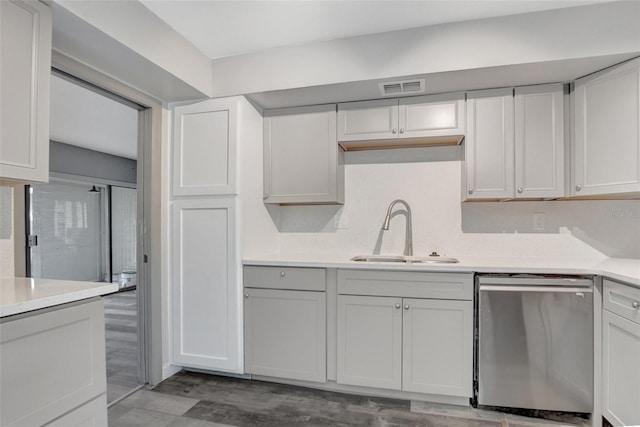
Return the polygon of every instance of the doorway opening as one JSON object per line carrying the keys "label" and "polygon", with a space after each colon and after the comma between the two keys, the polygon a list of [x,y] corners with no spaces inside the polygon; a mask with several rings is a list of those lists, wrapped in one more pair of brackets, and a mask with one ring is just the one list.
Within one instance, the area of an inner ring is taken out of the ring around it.
{"label": "doorway opening", "polygon": [[50,171],[50,183],[29,186],[26,191],[27,275],[31,277],[89,281],[108,281],[118,284],[118,292],[104,297],[105,308],[107,371],[107,400],[111,405],[149,382],[147,355],[147,283],[144,233],[138,232],[146,224],[144,191],[145,167],[136,167],[144,157],[150,127],[148,109],[129,100],[57,69],[52,69]]}

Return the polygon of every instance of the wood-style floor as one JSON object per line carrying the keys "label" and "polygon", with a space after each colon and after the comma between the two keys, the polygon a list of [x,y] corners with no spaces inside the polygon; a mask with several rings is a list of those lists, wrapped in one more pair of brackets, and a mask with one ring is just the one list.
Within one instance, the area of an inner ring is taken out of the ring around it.
{"label": "wood-style floor", "polygon": [[128,291],[115,293],[104,297],[105,309],[106,364],[107,372],[107,400],[109,404],[138,387],[137,371],[138,365],[137,304],[136,289]]}
{"label": "wood-style floor", "polygon": [[437,408],[433,405],[394,399],[360,396],[265,382],[224,377],[183,371],[166,380],[151,390],[143,389],[126,398],[109,409],[109,427],[147,426],[196,427],[234,426],[241,427],[334,427],[369,426],[392,427],[404,426],[445,427],[531,427],[568,425],[545,420],[517,421],[505,418],[504,414],[449,406]]}

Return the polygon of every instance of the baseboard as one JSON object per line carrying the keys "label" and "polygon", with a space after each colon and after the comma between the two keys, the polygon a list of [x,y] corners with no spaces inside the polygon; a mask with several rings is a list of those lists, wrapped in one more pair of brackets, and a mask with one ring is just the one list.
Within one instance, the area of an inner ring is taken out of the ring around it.
{"label": "baseboard", "polygon": [[162,381],[174,375],[182,370],[182,367],[173,365],[168,363],[163,365],[162,370]]}

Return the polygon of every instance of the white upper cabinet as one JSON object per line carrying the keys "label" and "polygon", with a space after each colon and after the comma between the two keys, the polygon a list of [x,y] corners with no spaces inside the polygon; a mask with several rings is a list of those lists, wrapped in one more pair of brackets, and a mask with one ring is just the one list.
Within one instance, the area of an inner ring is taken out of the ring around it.
{"label": "white upper cabinet", "polygon": [[174,111],[174,122],[172,188],[174,196],[236,194],[236,177],[237,115],[237,102],[233,99],[214,99],[188,105],[176,107]]}
{"label": "white upper cabinet", "polygon": [[283,109],[266,111],[264,121],[264,202],[278,204],[340,204],[344,202],[344,176],[343,153],[336,142],[336,105],[326,105]]}
{"label": "white upper cabinet", "polygon": [[337,133],[339,141],[348,141],[369,140],[388,139],[397,138],[398,134],[398,99],[384,99],[380,100],[344,103],[338,104],[338,129]]}
{"label": "white upper cabinet", "polygon": [[[348,142],[355,141],[398,140],[397,144],[391,145],[401,147],[431,145],[445,145],[444,141],[433,141],[430,145],[416,139],[427,138],[445,137],[464,134],[465,124],[464,93],[449,93],[444,94],[358,102],[354,102],[338,104],[338,139],[346,149],[379,148],[387,148],[391,146],[378,146],[374,143],[354,144]],[[458,144],[460,139],[451,139],[452,143]]]}
{"label": "white upper cabinet", "polygon": [[511,88],[495,90],[469,92],[467,99],[467,130],[465,144],[465,199],[535,199],[564,197],[565,193],[565,158],[564,93],[562,83],[515,88],[515,98]]}
{"label": "white upper cabinet", "polygon": [[621,65],[605,70],[576,81],[574,93],[575,122],[574,143],[574,173],[572,189],[572,196],[589,196],[611,194],[628,194],[640,195],[640,57]]}
{"label": "white upper cabinet", "polygon": [[467,130],[465,140],[465,155],[466,199],[497,199],[512,198],[514,194],[514,109],[513,88],[471,92],[467,94]]}
{"label": "white upper cabinet", "polygon": [[14,0],[16,1],[0,1],[0,179],[39,182],[48,182],[49,170],[49,114],[52,20],[50,7],[38,1]]}
{"label": "white upper cabinet", "polygon": [[563,197],[565,193],[564,177],[565,176],[564,93],[562,84],[545,85],[515,88],[515,174],[516,198],[544,198]]}
{"label": "white upper cabinet", "polygon": [[398,131],[401,138],[430,137],[457,135],[464,135],[465,129],[465,93],[448,93],[446,94],[403,98],[399,98],[399,127]]}

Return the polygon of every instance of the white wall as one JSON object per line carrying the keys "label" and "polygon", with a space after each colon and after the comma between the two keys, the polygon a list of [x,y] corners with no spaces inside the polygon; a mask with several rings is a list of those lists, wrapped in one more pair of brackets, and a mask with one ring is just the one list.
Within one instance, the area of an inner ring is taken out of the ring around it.
{"label": "white wall", "polygon": [[[205,94],[210,95],[212,82],[210,59],[200,51],[187,40],[138,1],[82,1],[54,0],[57,4],[154,64],[167,71],[189,85]],[[123,63],[124,67],[130,66]]]}
{"label": "white wall", "polygon": [[[433,251],[452,256],[539,257],[600,257],[604,256],[640,258],[640,201],[576,201],[461,203],[461,187],[462,147],[435,148],[347,153],[345,171],[345,206],[318,206],[280,207],[280,237],[281,253],[288,254],[318,252],[350,255],[376,253],[401,254],[404,248],[405,220],[403,215],[393,216],[389,231],[382,233],[381,227],[389,202],[398,198],[406,200],[413,210],[414,252],[418,255],[425,255]],[[546,232],[533,232],[533,213],[544,213],[546,218]],[[348,229],[336,229],[333,217],[347,214]]]}
{"label": "white wall", "polygon": [[14,188],[7,186],[0,186],[0,277],[14,277],[14,234],[13,225],[14,221],[13,214],[13,194]]}
{"label": "white wall", "polygon": [[438,25],[269,50],[257,53],[213,60],[213,93],[216,97],[327,84],[491,67],[520,64],[538,63],[575,58],[595,57],[640,51],[640,2],[615,2],[502,17]]}
{"label": "white wall", "polygon": [[243,96],[239,102],[239,120],[240,125],[239,136],[240,140],[237,153],[239,161],[238,187],[241,222],[240,238],[241,244],[241,258],[248,258],[273,253],[279,251],[279,235],[276,225],[279,221],[279,212],[277,207],[263,204],[263,120],[261,115]]}

